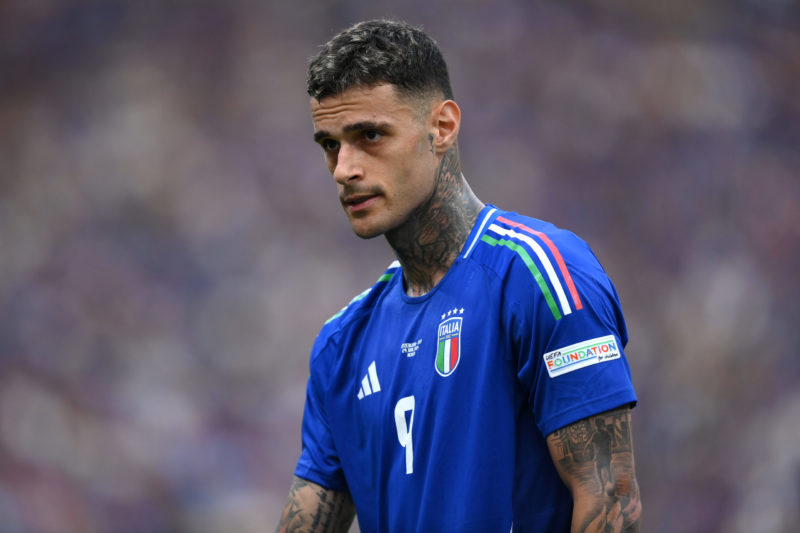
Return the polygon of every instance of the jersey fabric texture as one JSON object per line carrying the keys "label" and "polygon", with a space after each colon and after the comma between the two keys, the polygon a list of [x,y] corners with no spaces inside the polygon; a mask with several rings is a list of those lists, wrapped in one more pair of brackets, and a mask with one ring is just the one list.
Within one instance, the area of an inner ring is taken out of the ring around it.
{"label": "jersey fabric texture", "polygon": [[395,262],[379,280],[324,325],[313,346],[302,431],[302,452],[294,474],[330,489],[348,490],[354,499],[361,532],[510,532],[569,532],[573,499],[554,468],[544,437],[574,421],[637,401],[623,349],[628,337],[616,290],[587,244],[573,234],[542,221],[486,206],[482,211],[462,251],[443,279],[429,293],[417,298],[405,294],[400,264]]}

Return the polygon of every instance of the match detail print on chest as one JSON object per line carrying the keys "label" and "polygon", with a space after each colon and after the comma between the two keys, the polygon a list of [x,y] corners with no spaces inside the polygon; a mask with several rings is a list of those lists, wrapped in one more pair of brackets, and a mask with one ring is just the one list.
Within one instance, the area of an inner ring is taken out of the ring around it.
{"label": "match detail print on chest", "polygon": [[396,337],[376,335],[363,348],[355,394],[358,400],[362,400],[375,394],[387,390],[427,389],[436,378],[452,379],[463,359],[464,319],[467,312],[463,306],[458,305],[436,306],[436,311],[427,314],[424,321],[409,326]]}

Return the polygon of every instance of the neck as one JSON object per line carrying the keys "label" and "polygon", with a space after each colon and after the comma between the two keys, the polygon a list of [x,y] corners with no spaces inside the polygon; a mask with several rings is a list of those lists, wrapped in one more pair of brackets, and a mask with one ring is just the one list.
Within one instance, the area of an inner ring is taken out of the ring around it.
{"label": "neck", "polygon": [[431,290],[444,276],[459,255],[483,206],[482,202],[475,196],[461,173],[457,148],[453,147],[443,157],[438,168],[433,192],[430,198],[414,210],[403,225],[385,234],[403,268],[405,288],[409,296],[420,296]]}

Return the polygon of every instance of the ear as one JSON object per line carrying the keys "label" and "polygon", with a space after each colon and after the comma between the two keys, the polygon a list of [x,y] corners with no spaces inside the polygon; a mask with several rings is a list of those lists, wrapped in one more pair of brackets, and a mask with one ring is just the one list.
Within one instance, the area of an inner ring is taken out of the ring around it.
{"label": "ear", "polygon": [[444,154],[456,143],[460,125],[461,111],[457,104],[452,100],[445,100],[435,105],[432,111],[432,122],[433,146],[437,154]]}

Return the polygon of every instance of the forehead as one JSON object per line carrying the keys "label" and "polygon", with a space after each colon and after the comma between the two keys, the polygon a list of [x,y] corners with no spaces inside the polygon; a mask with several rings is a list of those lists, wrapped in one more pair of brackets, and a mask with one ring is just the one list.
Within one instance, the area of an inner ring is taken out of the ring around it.
{"label": "forehead", "polygon": [[354,87],[336,95],[326,96],[320,102],[312,97],[310,101],[312,117],[316,131],[324,130],[333,133],[343,129],[348,125],[356,123],[370,122],[394,123],[413,119],[415,115],[415,109],[409,99],[400,97],[392,85],[383,84],[372,87]]}

